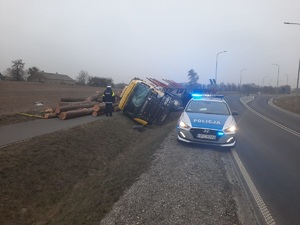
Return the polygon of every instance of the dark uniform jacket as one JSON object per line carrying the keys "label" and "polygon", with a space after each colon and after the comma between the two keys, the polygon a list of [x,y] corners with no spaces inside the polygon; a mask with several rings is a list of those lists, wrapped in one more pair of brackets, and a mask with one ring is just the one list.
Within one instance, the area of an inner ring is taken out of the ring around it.
{"label": "dark uniform jacket", "polygon": [[105,92],[104,90],[103,98],[103,102],[108,103],[114,103],[115,101],[115,95],[111,88],[106,88]]}

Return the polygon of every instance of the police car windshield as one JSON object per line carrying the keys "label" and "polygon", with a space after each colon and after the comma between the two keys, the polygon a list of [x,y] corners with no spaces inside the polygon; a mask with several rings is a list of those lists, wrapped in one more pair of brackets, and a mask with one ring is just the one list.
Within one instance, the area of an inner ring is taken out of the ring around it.
{"label": "police car windshield", "polygon": [[187,106],[185,111],[188,112],[196,113],[213,114],[228,115],[230,114],[229,110],[227,106],[224,102],[210,101],[200,100],[202,101],[195,101],[191,100]]}

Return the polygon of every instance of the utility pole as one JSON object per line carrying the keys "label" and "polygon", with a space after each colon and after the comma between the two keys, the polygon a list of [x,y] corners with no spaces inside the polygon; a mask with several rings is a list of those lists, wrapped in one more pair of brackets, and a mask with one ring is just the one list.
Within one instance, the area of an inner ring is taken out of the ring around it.
{"label": "utility pole", "polygon": [[[296,91],[297,95],[299,92],[299,81],[300,67],[300,60],[299,58],[298,73],[297,78]],[[288,22],[284,22],[284,24],[293,25],[300,25],[300,23]]]}
{"label": "utility pole", "polygon": [[247,70],[247,68],[243,68],[240,73],[240,87],[242,83],[242,74],[244,70]]}
{"label": "utility pole", "polygon": [[279,74],[280,66],[277,64],[271,64],[278,67],[277,80],[277,89],[279,85]]}
{"label": "utility pole", "polygon": [[215,77],[216,85],[217,83],[217,74],[218,60],[218,56],[219,54],[227,52],[228,51],[222,51],[218,53],[217,52],[216,59],[216,64]]}

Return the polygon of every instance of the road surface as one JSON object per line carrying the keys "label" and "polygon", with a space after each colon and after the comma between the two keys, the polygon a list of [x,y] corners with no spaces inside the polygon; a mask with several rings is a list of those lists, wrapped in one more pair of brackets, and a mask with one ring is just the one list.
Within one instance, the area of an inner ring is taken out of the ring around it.
{"label": "road surface", "polygon": [[43,119],[39,119],[31,121],[21,123],[13,124],[2,126],[0,126],[0,148],[7,145],[17,142],[26,140],[36,136],[47,134],[53,132],[64,129],[66,129],[86,123],[92,122],[99,119],[103,118],[103,116],[96,117],[90,116],[85,116],[67,120],[60,120],[59,118]]}
{"label": "road surface", "polygon": [[271,96],[257,96],[247,104],[250,108],[246,109],[241,107],[242,103],[238,102],[234,96],[227,99],[233,110],[242,110],[237,118],[237,122],[239,127],[238,142],[235,149],[244,165],[276,224],[283,225],[296,225],[300,224],[300,193],[299,195],[300,186],[300,117],[283,112],[269,105],[268,103]]}

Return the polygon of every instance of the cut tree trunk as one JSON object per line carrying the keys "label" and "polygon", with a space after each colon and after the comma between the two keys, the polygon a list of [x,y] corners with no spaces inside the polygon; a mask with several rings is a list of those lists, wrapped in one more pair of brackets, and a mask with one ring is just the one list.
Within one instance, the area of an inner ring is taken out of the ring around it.
{"label": "cut tree trunk", "polygon": [[95,101],[102,102],[102,95],[104,94],[99,91],[96,92],[96,93],[92,95],[85,99],[85,101],[90,102]]}
{"label": "cut tree trunk", "polygon": [[67,98],[61,98],[61,102],[74,102],[85,101],[86,98],[82,97],[78,98],[80,97],[76,98],[74,98],[68,97],[70,98],[65,97]]}
{"label": "cut tree trunk", "polygon": [[43,111],[46,113],[53,113],[54,111],[54,109],[52,108],[47,108]]}
{"label": "cut tree trunk", "polygon": [[[105,103],[102,103],[94,105],[94,111],[105,111],[106,106]],[[114,109],[114,111],[116,111],[115,108],[119,105],[117,103],[113,103],[112,105]]]}
{"label": "cut tree trunk", "polygon": [[103,115],[104,113],[104,111],[93,111],[92,116],[95,117],[100,116],[98,115]]}
{"label": "cut tree trunk", "polygon": [[[98,104],[93,107],[94,111],[92,114],[92,116],[96,117],[97,116],[105,114],[105,107],[106,109],[105,103],[102,103]],[[117,103],[113,103],[113,107],[114,111],[118,111],[116,110],[118,105]]]}
{"label": "cut tree trunk", "polygon": [[97,102],[83,102],[85,103],[73,104],[64,106],[60,106],[56,108],[55,112],[58,113],[64,112],[68,111],[73,110],[84,108],[90,108],[97,104]]}
{"label": "cut tree trunk", "polygon": [[93,110],[98,112],[99,111],[104,111],[105,109],[105,103],[102,103],[94,105],[93,109],[95,109]]}
{"label": "cut tree trunk", "polygon": [[78,104],[87,103],[86,101],[82,101],[78,102],[60,102],[58,103],[58,107],[63,106],[70,105],[74,105]]}
{"label": "cut tree trunk", "polygon": [[53,118],[57,117],[57,113],[47,113],[43,116],[47,119],[49,118]]}
{"label": "cut tree trunk", "polygon": [[65,112],[61,112],[59,115],[59,118],[62,120],[73,118],[89,115],[93,113],[94,112],[93,108],[85,108],[81,109],[73,110]]}

